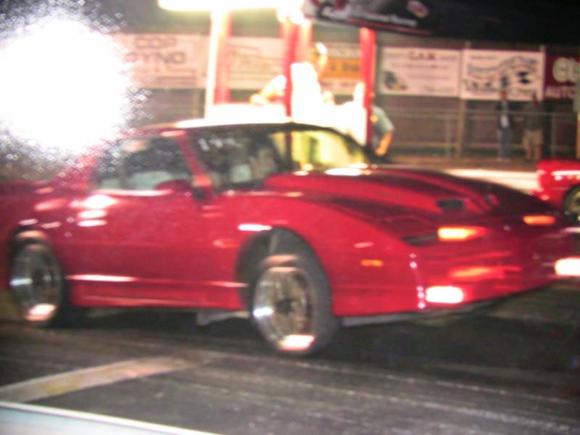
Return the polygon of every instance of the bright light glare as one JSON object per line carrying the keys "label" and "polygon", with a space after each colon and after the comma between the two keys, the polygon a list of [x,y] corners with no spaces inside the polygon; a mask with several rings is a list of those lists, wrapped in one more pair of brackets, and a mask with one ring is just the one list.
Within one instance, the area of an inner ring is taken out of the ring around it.
{"label": "bright light glare", "polygon": [[472,227],[467,226],[463,227],[442,227],[438,229],[438,236],[439,240],[453,242],[458,241],[467,241],[475,239],[483,236],[486,232],[485,228],[476,227]]}
{"label": "bright light glare", "polygon": [[274,313],[274,310],[270,307],[265,306],[267,307],[262,307],[254,309],[253,312],[254,317],[259,319],[263,318],[267,318],[271,317]]}
{"label": "bright light glare", "polygon": [[280,341],[279,345],[282,350],[291,351],[303,351],[308,349],[312,344],[315,338],[311,335],[287,335]]}
{"label": "bright light glare", "polygon": [[272,227],[267,225],[257,224],[240,224],[238,227],[239,230],[245,232],[255,232],[268,231],[272,229]]}
{"label": "bright light glare", "polygon": [[97,209],[93,210],[86,210],[79,213],[78,217],[81,219],[100,219],[106,217],[107,214],[106,211],[100,209]]}
{"label": "bright light glare", "polygon": [[83,201],[80,205],[81,207],[93,210],[103,210],[117,203],[117,200],[107,195],[100,194],[96,194],[89,197]]}
{"label": "bright light glare", "polygon": [[66,277],[68,280],[79,281],[104,282],[115,282],[119,283],[128,282],[134,282],[138,280],[133,277],[128,276],[108,275],[88,274],[83,275],[70,275]]}
{"label": "bright light glare", "polygon": [[37,304],[28,310],[25,316],[27,320],[32,321],[44,321],[49,319],[52,315],[56,308],[53,304]]}
{"label": "bright light glare", "polygon": [[580,257],[575,257],[577,258],[571,257],[573,258],[567,258],[558,260],[555,264],[555,270],[557,275],[567,277],[565,276],[572,277],[580,277]]}
{"label": "bright light glare", "polygon": [[461,288],[452,286],[435,286],[427,288],[425,297],[426,301],[431,303],[452,304],[457,304],[463,302],[464,298],[464,294]]}
{"label": "bright light glare", "polygon": [[551,174],[555,177],[575,177],[579,178],[580,176],[580,170],[558,170],[560,171],[555,171]]}
{"label": "bright light glare", "polygon": [[27,27],[6,43],[0,51],[0,69],[2,76],[0,83],[0,120],[15,136],[32,141],[41,146],[60,151],[73,152],[94,144],[115,134],[125,121],[129,105],[130,83],[120,50],[111,37],[92,31],[83,23],[70,19],[47,17]]}
{"label": "bright light glare", "polygon": [[160,8],[173,11],[184,12],[197,12],[208,11],[218,9],[233,10],[256,9],[270,9],[287,8],[289,3],[295,7],[299,7],[303,4],[303,0],[214,0],[210,2],[203,0],[158,0],[158,4]]}
{"label": "bright light glare", "polygon": [[355,167],[345,167],[343,168],[335,168],[329,169],[325,171],[325,174],[333,176],[343,176],[356,177],[360,176],[364,174],[364,171],[359,168]]}

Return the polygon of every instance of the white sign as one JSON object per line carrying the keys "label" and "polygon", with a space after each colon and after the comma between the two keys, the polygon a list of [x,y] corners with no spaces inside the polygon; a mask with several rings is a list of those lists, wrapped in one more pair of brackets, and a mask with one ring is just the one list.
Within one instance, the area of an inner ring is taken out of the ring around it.
{"label": "white sign", "polygon": [[[282,40],[278,38],[241,37],[231,37],[228,43],[228,52],[226,59],[229,77],[228,84],[230,89],[249,90],[258,90],[262,88],[273,78],[283,73],[283,62],[284,44]],[[360,52],[358,44],[340,43],[326,43],[329,53],[329,60],[320,80],[324,90],[328,90],[335,94],[351,95],[357,82],[360,78]]]}
{"label": "white sign", "polygon": [[126,62],[130,65],[133,79],[137,87],[148,88],[204,88],[207,64],[208,40],[206,36],[189,34],[149,34],[118,34],[114,35],[115,40],[122,46]]}
{"label": "white sign", "polygon": [[457,97],[459,93],[459,79],[461,60],[461,51],[457,50],[413,48],[383,48],[382,52],[380,74],[378,78],[379,82],[379,92],[384,94],[397,95],[415,95],[441,97]]}
{"label": "white sign", "polygon": [[228,84],[230,89],[251,90],[259,90],[264,86],[273,78],[282,74],[282,59],[284,51],[283,42],[280,38],[232,37],[228,42],[228,53],[225,58],[228,66],[229,76]]}
{"label": "white sign", "polygon": [[499,100],[502,87],[508,90],[509,100],[523,101],[530,100],[534,92],[541,100],[542,94],[544,67],[544,53],[533,52],[498,51],[485,50],[464,50],[461,83],[461,99],[488,100]]}
{"label": "white sign", "polygon": [[321,82],[323,89],[331,92],[336,95],[347,95],[351,96],[357,83],[361,80],[360,63],[360,49],[359,44],[345,43],[324,43],[328,49],[328,63],[322,75]]}

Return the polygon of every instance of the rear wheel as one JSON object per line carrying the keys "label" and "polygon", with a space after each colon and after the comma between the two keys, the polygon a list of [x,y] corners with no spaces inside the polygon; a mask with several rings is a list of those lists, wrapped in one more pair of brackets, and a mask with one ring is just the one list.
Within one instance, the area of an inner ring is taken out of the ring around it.
{"label": "rear wheel", "polygon": [[37,326],[63,326],[79,319],[82,310],[70,304],[59,262],[50,247],[40,242],[30,242],[18,246],[12,258],[10,281],[10,289],[14,300],[23,319],[30,324]]}
{"label": "rear wheel", "polygon": [[576,218],[580,218],[580,185],[571,190],[566,197],[564,203],[564,210],[566,213],[576,217]]}
{"label": "rear wheel", "polygon": [[339,323],[332,313],[331,294],[325,274],[316,257],[304,243],[294,236],[285,234],[275,253],[268,255],[262,263],[254,283],[251,304],[252,317],[259,330],[268,343],[281,352],[290,354],[307,355],[319,350],[330,342],[336,333]]}

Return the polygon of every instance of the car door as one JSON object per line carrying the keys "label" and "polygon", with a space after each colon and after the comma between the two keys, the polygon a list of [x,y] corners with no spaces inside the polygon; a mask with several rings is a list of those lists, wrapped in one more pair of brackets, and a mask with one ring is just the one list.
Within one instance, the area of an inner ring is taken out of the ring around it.
{"label": "car door", "polygon": [[202,205],[193,193],[192,185],[193,177],[177,142],[166,137],[130,138],[122,141],[106,153],[97,167],[93,189],[72,204],[74,222],[70,225],[69,240],[76,247],[73,251],[82,256],[83,272],[70,278],[82,284],[86,297],[105,300],[116,297],[118,304],[147,303],[154,305],[167,301],[172,304],[205,305],[204,283],[212,267],[205,252],[208,246],[206,220],[202,218]]}

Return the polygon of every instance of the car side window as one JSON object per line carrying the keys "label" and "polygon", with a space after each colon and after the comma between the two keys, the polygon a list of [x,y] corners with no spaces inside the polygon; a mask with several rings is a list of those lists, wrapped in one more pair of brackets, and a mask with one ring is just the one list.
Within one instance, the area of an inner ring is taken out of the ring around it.
{"label": "car side window", "polygon": [[183,158],[178,144],[167,138],[158,137],[143,139],[129,139],[121,141],[104,156],[97,170],[95,183],[97,188],[104,189],[145,190],[153,190],[161,183],[174,180],[184,180],[191,183],[191,174]]}
{"label": "car side window", "polygon": [[321,170],[338,167],[347,166],[354,164],[366,163],[366,157],[360,148],[350,142],[348,138],[331,131],[318,129],[305,129],[274,133],[272,137],[281,155],[286,155],[287,148],[291,143],[291,152],[292,168],[296,170],[311,170],[316,169]]}
{"label": "car side window", "polygon": [[282,161],[270,134],[264,132],[236,130],[231,131],[209,132],[194,138],[194,147],[213,183],[217,189],[236,187],[250,186],[259,183],[269,176],[281,171]]}

